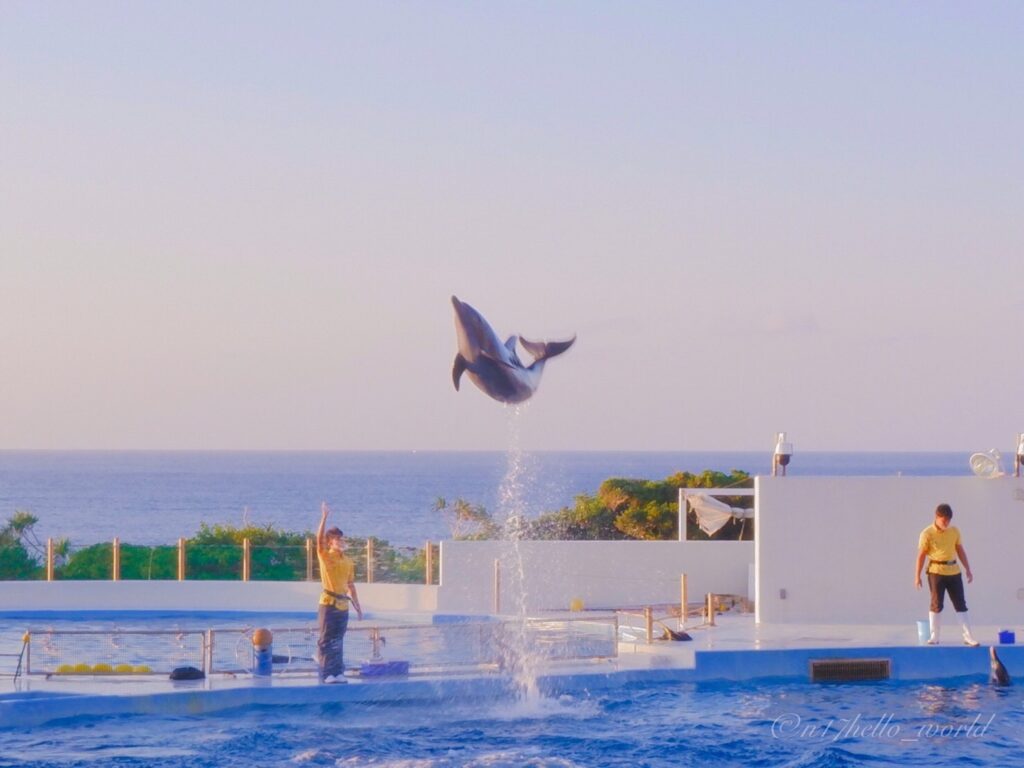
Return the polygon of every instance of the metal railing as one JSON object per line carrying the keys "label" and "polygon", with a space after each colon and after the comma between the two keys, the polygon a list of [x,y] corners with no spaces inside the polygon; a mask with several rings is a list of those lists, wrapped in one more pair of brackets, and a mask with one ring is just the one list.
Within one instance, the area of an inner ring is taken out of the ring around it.
{"label": "metal railing", "polygon": [[[433,624],[374,625],[349,629],[345,636],[345,655],[351,670],[361,668],[351,662],[378,659],[383,651],[388,658],[410,662],[410,674],[432,674],[445,671],[496,671],[505,667],[513,644],[519,643],[533,659],[541,662],[598,660],[617,656],[618,623],[614,614],[605,617],[531,618],[524,622],[484,621],[437,625]],[[210,674],[247,674],[255,669],[253,637],[256,627],[197,630],[75,630],[29,629],[23,647],[25,674],[65,677],[167,675],[177,667],[191,666]],[[272,654],[274,674],[316,674],[318,629],[314,626],[270,628],[273,637]]]}
{"label": "metal railing", "polygon": [[24,671],[28,675],[112,675],[169,674],[175,667],[190,666],[205,668],[206,632],[194,630],[67,630],[29,629]]}
{"label": "metal railing", "polygon": [[[256,544],[246,537],[240,544],[193,544],[181,537],[174,545],[143,546],[126,544],[117,537],[112,541],[84,546],[64,545],[62,550],[55,539],[47,539],[42,566],[28,563],[14,574],[0,574],[0,578],[58,580],[201,580],[284,581],[319,580],[319,568],[314,539],[308,538],[301,544],[274,545]],[[363,547],[350,548],[348,554],[356,563],[356,580],[362,583],[405,583],[436,584],[439,580],[439,560],[436,556],[437,545],[428,541],[421,547],[397,547],[369,538]]]}
{"label": "metal railing", "polygon": [[[753,603],[744,596],[731,594],[707,593],[699,604],[689,604],[686,599],[686,575],[682,576],[682,599],[679,605],[650,605],[635,609],[622,608],[616,611],[622,632],[621,636],[623,640],[651,644],[658,639],[680,639],[672,635],[678,632],[685,632],[689,617],[697,617],[701,623],[689,628],[701,629],[716,626],[716,616],[735,608],[747,613],[753,610]],[[668,626],[674,622],[677,627]]]}
{"label": "metal railing", "polygon": [[13,671],[8,671],[0,668],[0,676],[11,676],[16,684],[23,671],[26,659],[26,654],[29,647],[30,635],[26,632],[22,638],[22,645],[21,650],[17,653],[0,653],[0,658],[16,659],[15,667]]}

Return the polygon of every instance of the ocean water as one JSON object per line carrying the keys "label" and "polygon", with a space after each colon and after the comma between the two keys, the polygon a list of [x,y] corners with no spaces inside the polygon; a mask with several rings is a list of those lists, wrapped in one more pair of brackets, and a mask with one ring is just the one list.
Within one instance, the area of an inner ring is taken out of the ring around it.
{"label": "ocean water", "polygon": [[637,683],[607,692],[522,702],[446,702],[439,705],[317,705],[251,708],[200,717],[150,715],[106,718],[75,718],[26,730],[0,731],[0,766],[231,766],[275,765],[413,768],[472,766],[479,768],[568,768],[713,766],[1020,766],[1024,760],[1024,696],[1018,688],[996,689],[977,679],[950,684],[900,683],[817,685],[808,683],[750,684]]}
{"label": "ocean water", "polygon": [[[0,451],[0,521],[23,509],[38,516],[37,535],[69,538],[74,547],[119,538],[125,543],[162,544],[193,535],[202,523],[269,524],[292,531],[312,531],[318,522],[320,500],[327,500],[334,511],[333,521],[353,536],[376,536],[397,545],[416,546],[452,536],[444,516],[433,508],[438,498],[464,499],[496,511],[502,480],[508,469],[509,457],[503,452],[122,452]],[[523,454],[522,504],[530,518],[571,504],[580,493],[592,493],[610,476],[661,480],[674,472],[742,469],[753,475],[770,473],[769,452],[538,452]],[[966,453],[796,453],[789,468],[789,475],[969,475]]]}

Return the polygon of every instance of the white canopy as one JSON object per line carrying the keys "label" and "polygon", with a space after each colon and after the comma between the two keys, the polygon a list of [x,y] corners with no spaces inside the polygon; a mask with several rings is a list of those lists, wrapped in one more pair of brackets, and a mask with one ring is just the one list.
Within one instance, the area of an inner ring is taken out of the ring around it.
{"label": "white canopy", "polygon": [[696,494],[686,494],[686,498],[697,517],[698,524],[701,530],[709,536],[714,536],[731,518],[746,519],[753,518],[754,510],[732,507],[708,495],[700,493]]}

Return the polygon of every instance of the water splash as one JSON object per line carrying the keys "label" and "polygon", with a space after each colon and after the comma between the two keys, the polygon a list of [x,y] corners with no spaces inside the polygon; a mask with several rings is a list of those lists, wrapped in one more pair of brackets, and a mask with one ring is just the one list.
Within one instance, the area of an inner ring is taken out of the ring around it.
{"label": "water splash", "polygon": [[504,583],[501,593],[509,595],[511,605],[501,606],[507,623],[500,654],[503,667],[511,675],[519,700],[536,701],[540,698],[537,686],[537,655],[531,651],[527,613],[528,599],[525,568],[521,544],[529,529],[528,507],[526,491],[533,472],[532,463],[521,447],[521,420],[530,405],[521,404],[507,407],[508,452],[506,472],[499,489],[499,518],[502,522],[503,538],[499,567]]}

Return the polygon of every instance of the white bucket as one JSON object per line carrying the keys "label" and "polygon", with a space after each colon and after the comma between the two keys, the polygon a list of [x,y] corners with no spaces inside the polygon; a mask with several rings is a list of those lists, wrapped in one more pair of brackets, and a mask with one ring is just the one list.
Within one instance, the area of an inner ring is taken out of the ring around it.
{"label": "white bucket", "polygon": [[918,639],[920,644],[926,644],[930,636],[930,628],[929,621],[925,620],[920,620],[916,622],[917,626]]}

